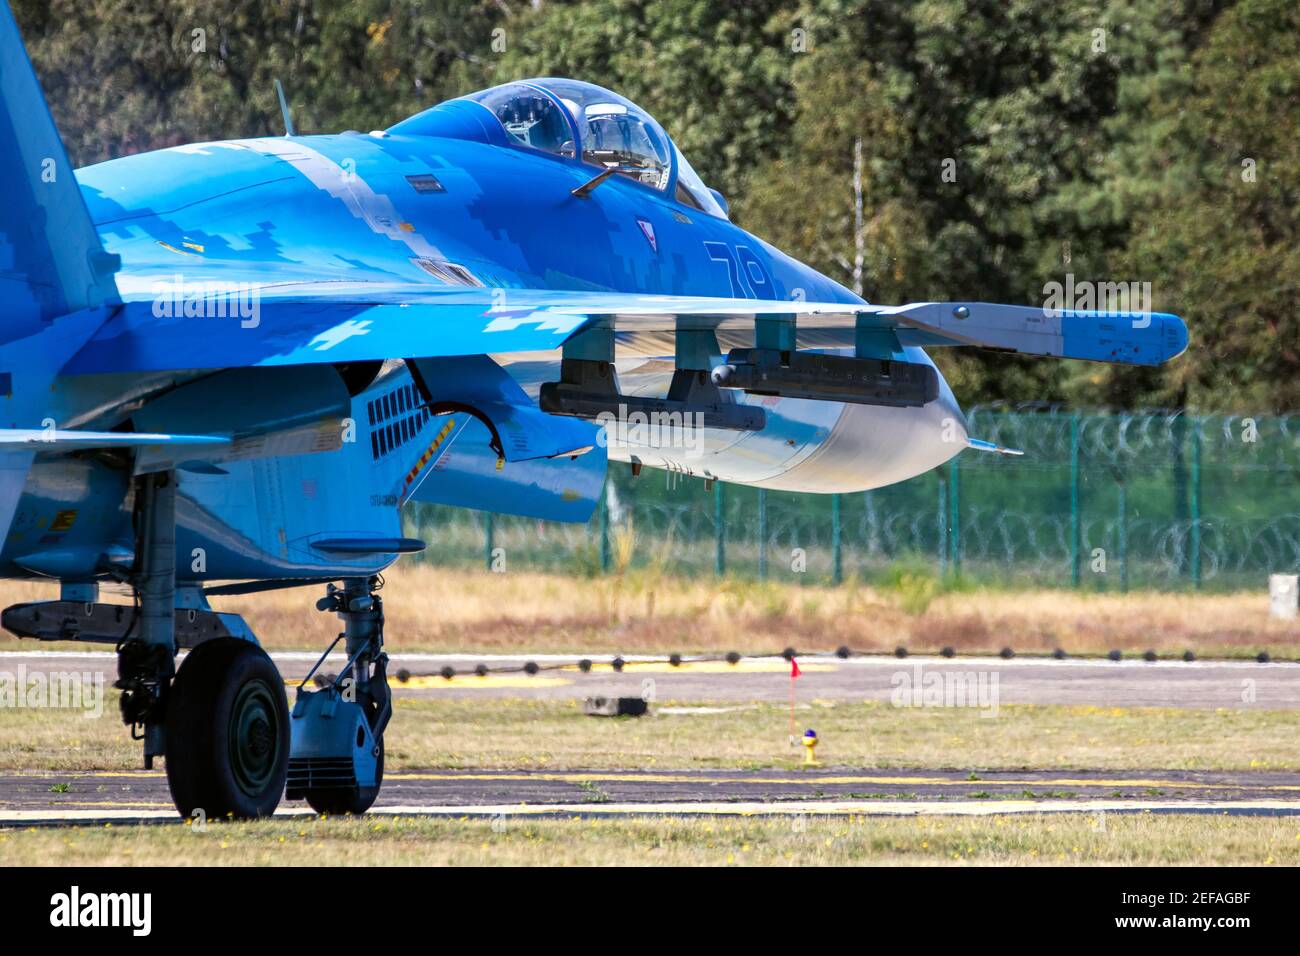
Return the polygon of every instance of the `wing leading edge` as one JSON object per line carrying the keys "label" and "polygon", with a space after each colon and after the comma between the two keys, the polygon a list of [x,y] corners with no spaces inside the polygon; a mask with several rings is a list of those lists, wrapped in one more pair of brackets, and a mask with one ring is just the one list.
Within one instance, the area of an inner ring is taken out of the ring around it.
{"label": "wing leading edge", "polygon": [[1055,312],[1041,308],[971,302],[925,302],[891,307],[857,303],[825,303],[524,289],[474,289],[372,284],[345,287],[326,283],[281,286],[259,290],[237,310],[217,297],[196,302],[182,314],[161,314],[156,301],[128,301],[63,368],[64,375],[337,363],[399,358],[414,359],[555,350],[576,333],[597,323],[612,328],[621,343],[658,339],[680,328],[709,328],[719,332],[752,332],[755,318],[794,319],[799,336],[818,347],[852,348],[861,333],[890,335],[899,346],[970,346],[1024,354],[1133,365],[1159,365],[1179,355],[1187,346],[1187,327],[1178,316],[1166,313]]}

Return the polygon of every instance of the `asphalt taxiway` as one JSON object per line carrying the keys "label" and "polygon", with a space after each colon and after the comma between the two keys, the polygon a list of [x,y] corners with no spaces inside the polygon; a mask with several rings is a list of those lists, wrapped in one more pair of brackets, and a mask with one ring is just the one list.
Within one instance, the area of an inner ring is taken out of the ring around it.
{"label": "asphalt taxiway", "polygon": [[[1300,815],[1300,774],[1280,772],[1034,772],[872,771],[829,767],[800,770],[566,771],[411,770],[387,774],[374,814],[464,817],[658,815],[975,815],[1056,812],[1113,813],[1215,813],[1237,815]],[[0,773],[0,827],[145,823],[177,821],[162,772],[121,771],[117,772]],[[286,801],[279,814],[310,814],[304,803]]]}

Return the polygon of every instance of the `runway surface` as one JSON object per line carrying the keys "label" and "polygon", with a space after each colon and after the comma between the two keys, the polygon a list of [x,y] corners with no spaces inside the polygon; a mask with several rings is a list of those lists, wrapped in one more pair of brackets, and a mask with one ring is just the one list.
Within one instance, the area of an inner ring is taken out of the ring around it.
{"label": "runway surface", "polygon": [[[1045,812],[1300,815],[1300,774],[1279,772],[1215,773],[1154,771],[1112,772],[1063,771],[1007,772],[872,771],[826,768],[796,771],[407,771],[388,774],[374,814],[470,817],[734,814],[976,815]],[[935,673],[996,686],[996,703],[1300,710],[1300,665],[1292,663],[1073,660],[973,658],[850,658],[803,656],[797,692],[801,700],[888,700],[901,687],[919,687]],[[789,664],[780,658],[747,658],[735,665],[719,662],[671,664],[629,656],[624,670],[615,672],[608,657],[593,656],[589,674],[578,669],[578,655],[525,657],[394,654],[390,667],[398,708],[405,697],[578,699],[597,696],[651,696],[660,710],[702,702],[785,701],[790,691]],[[56,773],[0,772],[0,827],[177,821],[162,773],[141,771]],[[106,686],[116,677],[114,654],[37,651],[0,653],[0,674],[103,673]],[[272,655],[288,683],[305,677],[318,655],[293,651]],[[530,659],[544,669],[531,676],[520,671],[441,678],[441,669],[520,668]],[[284,803],[281,815],[311,814],[303,802]],[[342,656],[329,658],[324,673],[343,666]]]}
{"label": "runway surface", "polygon": [[[996,681],[999,704],[1056,704],[1110,706],[1159,706],[1205,709],[1300,709],[1300,663],[1063,660],[1018,658],[922,658],[864,657],[847,659],[809,656],[798,658],[803,675],[797,688],[802,698],[834,700],[888,700],[899,687],[912,686],[934,674]],[[629,656],[623,672],[614,672],[607,657],[594,656],[590,674],[578,670],[579,655],[477,656],[394,653],[389,670],[397,696],[480,698],[505,697],[569,700],[597,696],[651,696],[658,701],[784,701],[789,695],[789,663],[779,658],[746,658],[734,666],[722,661],[672,665]],[[88,672],[104,674],[107,685],[115,678],[116,659],[112,653],[27,652],[0,653],[0,672]],[[272,654],[286,680],[296,682],[308,672],[318,655],[302,652]],[[546,669],[532,676],[521,672],[458,676],[449,681],[438,675],[445,666],[468,672],[481,662],[492,668],[521,667],[529,660]],[[343,656],[334,655],[321,670],[327,673],[344,665]],[[411,675],[404,684],[396,677],[403,669]]]}
{"label": "runway surface", "polygon": [[[655,771],[406,771],[389,774],[373,814],[467,817],[661,815],[975,815],[1056,812],[1115,813],[1224,813],[1236,815],[1300,815],[1300,774],[1276,772],[1229,773],[1150,771],[1107,773],[1077,771],[1002,772],[866,771],[832,767],[794,771],[761,770]],[[168,796],[165,776],[158,772],[0,773],[0,827],[178,821]],[[304,803],[285,803],[280,815],[310,814]]]}

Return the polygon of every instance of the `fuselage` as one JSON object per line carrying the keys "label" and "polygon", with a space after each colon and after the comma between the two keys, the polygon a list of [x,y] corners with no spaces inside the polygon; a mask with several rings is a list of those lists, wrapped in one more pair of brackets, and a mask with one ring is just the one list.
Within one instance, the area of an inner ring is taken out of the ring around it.
{"label": "fuselage", "polygon": [[[613,176],[581,199],[572,192],[599,172],[579,160],[512,147],[463,108],[450,116],[417,117],[386,132],[228,141],[168,149],[118,159],[78,171],[78,180],[105,249],[123,258],[117,281],[123,300],[156,300],[160,287],[246,286],[253,300],[260,290],[294,281],[486,285],[508,307],[511,289],[593,290],[776,300],[861,301],[843,287],[723,219],[623,176]],[[445,424],[417,413],[408,371],[392,361],[345,399],[322,395],[320,417],[352,420],[358,433],[332,450],[250,457],[209,469],[180,469],[179,568],[187,580],[328,577],[376,565],[377,558],[323,557],[310,543],[340,533],[398,534],[401,507],[420,482],[457,481],[482,465],[482,430],[467,420],[439,440],[439,468],[425,455]],[[706,477],[790,490],[851,491],[889,484],[928,470],[960,451],[965,424],[945,383],[938,401],[921,408],[892,408],[740,395],[738,401],[763,404],[769,424],[758,433],[705,429],[687,446],[657,441],[609,444],[609,457]],[[132,544],[129,468],[110,456],[38,457],[0,557],[0,574],[86,578],[128,558]],[[137,376],[61,376],[55,384],[54,415],[66,428],[120,428],[155,399],[212,374],[181,371]],[[619,379],[626,394],[664,394],[673,365],[671,340],[657,353],[642,347],[618,352]],[[559,351],[500,359],[530,395],[558,374]],[[251,316],[197,317],[197,322],[226,323],[234,336]],[[275,401],[272,395],[231,394],[231,403]],[[920,349],[908,348],[908,361],[930,362]]]}

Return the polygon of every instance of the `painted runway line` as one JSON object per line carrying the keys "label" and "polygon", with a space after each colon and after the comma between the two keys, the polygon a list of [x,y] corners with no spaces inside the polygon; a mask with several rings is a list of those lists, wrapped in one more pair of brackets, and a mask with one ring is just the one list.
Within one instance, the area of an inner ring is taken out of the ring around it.
{"label": "painted runway line", "polygon": [[[1300,803],[1277,800],[1249,801],[1211,801],[1067,800],[1007,801],[899,801],[887,803],[859,801],[695,802],[611,804],[576,803],[564,804],[508,804],[473,806],[443,805],[392,805],[373,808],[366,816],[383,818],[520,819],[556,818],[567,819],[655,817],[920,817],[979,817],[1045,814],[1128,815],[1202,814],[1261,817],[1300,816]],[[0,828],[75,826],[188,825],[171,809],[82,809],[54,811],[0,811]],[[279,808],[274,818],[305,818],[318,816],[306,807]]]}

